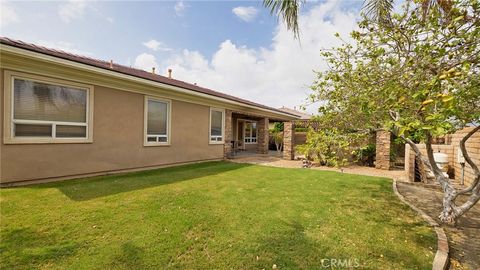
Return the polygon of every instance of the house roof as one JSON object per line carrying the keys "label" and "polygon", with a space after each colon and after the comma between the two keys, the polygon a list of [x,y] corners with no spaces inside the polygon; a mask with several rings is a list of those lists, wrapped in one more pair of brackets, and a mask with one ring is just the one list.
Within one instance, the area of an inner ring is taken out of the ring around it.
{"label": "house roof", "polygon": [[0,37],[0,44],[6,45],[59,58],[87,65],[136,77],[173,86],[178,87],[195,92],[217,97],[260,108],[283,114],[287,114],[296,118],[298,114],[295,114],[274,108],[261,104],[237,97],[189,83],[138,69],[121,65],[107,61],[96,59],[89,57],[70,53],[25,42],[4,37]]}
{"label": "house roof", "polygon": [[306,113],[293,109],[285,107],[282,107],[278,109],[284,112],[298,116],[301,120],[307,120],[312,118],[312,115]]}

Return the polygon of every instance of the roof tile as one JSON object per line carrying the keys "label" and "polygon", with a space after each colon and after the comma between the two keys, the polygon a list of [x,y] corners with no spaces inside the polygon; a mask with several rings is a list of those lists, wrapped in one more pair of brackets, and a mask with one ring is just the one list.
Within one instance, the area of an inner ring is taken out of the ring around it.
{"label": "roof tile", "polygon": [[142,70],[114,63],[112,68],[110,68],[110,62],[89,57],[74,54],[29,43],[18,40],[14,40],[6,37],[0,37],[0,44],[7,45],[60,58],[88,65],[95,67],[109,70],[128,75],[174,86],[200,93],[222,98],[240,103],[257,107],[293,116],[297,116],[291,113],[257,103],[230,95],[216,91],[193,84],[159,75]]}

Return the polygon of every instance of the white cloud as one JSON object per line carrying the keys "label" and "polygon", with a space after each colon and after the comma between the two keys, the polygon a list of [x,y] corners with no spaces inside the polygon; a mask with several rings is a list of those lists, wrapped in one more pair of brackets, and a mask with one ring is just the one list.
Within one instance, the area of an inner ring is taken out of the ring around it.
{"label": "white cloud", "polygon": [[60,17],[63,21],[68,22],[72,21],[73,19],[77,19],[82,17],[87,6],[86,2],[82,0],[71,0],[67,2],[60,4],[58,8],[58,13]]}
{"label": "white cloud", "polygon": [[189,6],[186,4],[185,4],[183,0],[180,0],[179,2],[178,0],[174,6],[174,9],[177,16],[183,16],[183,15],[185,11]]}
{"label": "white cloud", "polygon": [[69,42],[65,41],[53,41],[40,40],[33,42],[34,44],[48,48],[59,50],[67,52],[74,54],[85,56],[93,56],[93,53],[75,48],[75,47],[76,46]]}
{"label": "white cloud", "polygon": [[18,21],[19,19],[18,15],[14,9],[14,8],[9,5],[6,1],[0,1],[0,25],[1,27],[5,27],[7,25]]}
{"label": "white cloud", "polygon": [[[287,106],[291,107],[303,104],[309,92],[308,86],[316,79],[313,70],[326,70],[326,65],[320,54],[320,50],[341,44],[333,35],[337,32],[346,38],[351,31],[356,28],[357,11],[348,12],[340,9],[340,1],[332,0],[312,7],[307,13],[301,15],[299,22],[301,33],[301,45],[280,21],[274,35],[272,42],[268,48],[254,49],[239,45],[229,40],[222,42],[210,60],[198,52],[185,50],[160,63],[161,70],[172,68],[174,78],[194,83],[236,96],[275,107]],[[141,56],[142,62],[148,59],[151,61],[144,67],[148,71],[157,63],[155,58],[150,55],[149,57]],[[309,111],[314,112],[314,108],[310,106]]]}
{"label": "white cloud", "polygon": [[162,42],[158,41],[154,39],[148,41],[143,43],[143,45],[152,50],[157,51],[171,51],[172,49],[167,46]]}
{"label": "white cloud", "polygon": [[232,12],[243,21],[250,22],[254,20],[258,14],[258,10],[255,7],[251,6],[248,7],[240,6],[232,9]]}
{"label": "white cloud", "polygon": [[155,67],[157,71],[159,66],[156,59],[154,55],[146,53],[142,53],[135,58],[134,63],[134,67],[137,68],[142,69],[147,71],[151,71],[153,66],[154,67]]}

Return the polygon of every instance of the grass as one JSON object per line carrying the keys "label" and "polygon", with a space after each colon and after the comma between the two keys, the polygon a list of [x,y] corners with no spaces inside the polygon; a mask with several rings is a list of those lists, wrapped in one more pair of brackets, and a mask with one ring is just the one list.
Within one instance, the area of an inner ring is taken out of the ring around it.
{"label": "grass", "polygon": [[99,177],[0,190],[1,218],[0,269],[61,269],[140,269],[144,268],[205,269],[271,269],[274,263],[280,269],[320,269],[332,263],[331,259],[350,260],[351,265],[365,269],[430,269],[435,250],[436,238],[434,232],[393,194],[390,179],[345,174],[317,170],[276,168],[223,162],[204,163],[121,175]]}

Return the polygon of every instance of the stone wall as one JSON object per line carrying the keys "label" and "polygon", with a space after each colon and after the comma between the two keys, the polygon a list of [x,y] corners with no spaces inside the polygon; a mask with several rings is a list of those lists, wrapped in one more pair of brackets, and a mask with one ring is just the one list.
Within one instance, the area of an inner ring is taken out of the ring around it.
{"label": "stone wall", "polygon": [[295,148],[295,140],[294,142],[295,135],[294,126],[292,122],[284,122],[284,134],[283,132],[284,138],[284,145],[283,158],[287,160],[293,160],[295,155],[294,146]]}
{"label": "stone wall", "polygon": [[390,158],[391,138],[391,134],[389,131],[383,130],[378,130],[376,134],[376,157],[375,166],[377,169],[388,170],[390,169]]}
{"label": "stone wall", "polygon": [[[458,131],[454,134],[447,136],[446,142],[450,142],[450,144],[436,144],[432,145],[434,153],[440,152],[448,155],[449,159],[449,170],[453,172],[454,178],[459,184],[461,180],[462,167],[458,160],[458,153],[460,152],[459,145],[460,141],[467,133],[474,128],[465,128],[465,129]],[[467,142],[466,145],[467,151],[474,163],[480,166],[480,132],[476,132]],[[405,170],[410,181],[414,181],[415,173],[415,154],[409,145],[406,145],[405,162]],[[464,183],[468,185],[468,184],[472,183],[474,176],[472,168],[467,163],[465,166],[465,172]],[[422,154],[426,155],[426,149],[425,144],[417,144]]]}
{"label": "stone wall", "polygon": [[257,132],[258,136],[257,143],[257,153],[262,154],[268,154],[269,134],[269,129],[268,131],[269,125],[269,119],[267,118],[263,118],[257,121]]}
{"label": "stone wall", "polygon": [[232,111],[230,110],[226,110],[225,113],[225,128],[224,137],[225,135],[224,142],[224,158],[228,158],[232,153],[232,145],[231,141],[232,141],[234,137],[233,134],[233,128]]}

